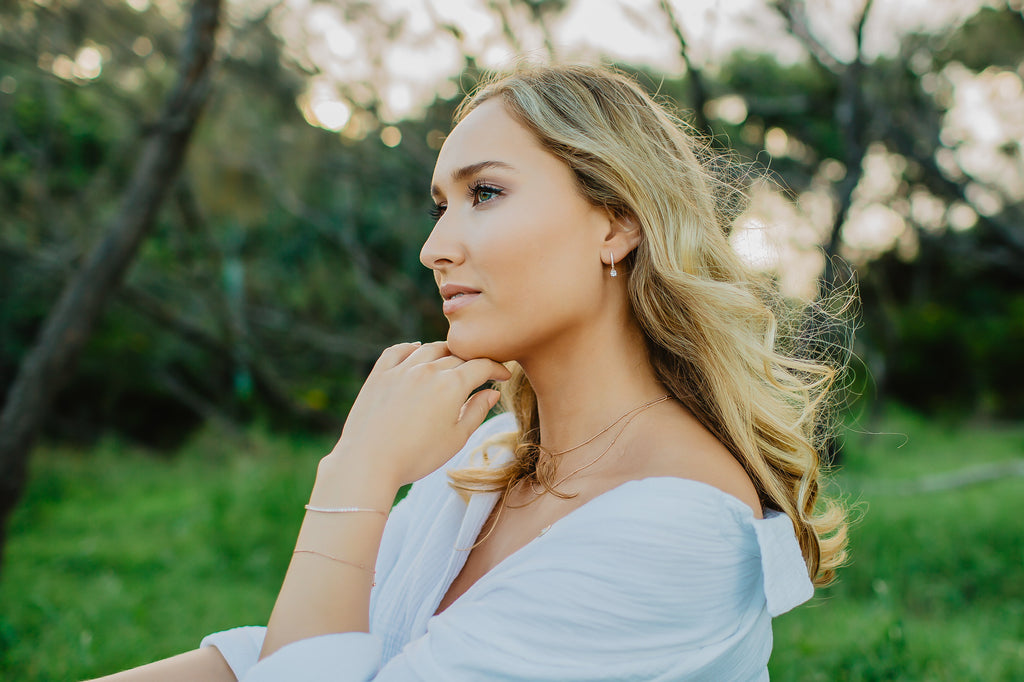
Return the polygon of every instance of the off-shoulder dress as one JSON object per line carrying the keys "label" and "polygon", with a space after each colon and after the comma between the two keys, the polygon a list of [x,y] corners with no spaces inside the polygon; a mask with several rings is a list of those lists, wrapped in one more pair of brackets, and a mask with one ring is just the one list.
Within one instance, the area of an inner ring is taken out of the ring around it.
{"label": "off-shoulder dress", "polygon": [[466,503],[447,483],[446,470],[463,466],[486,438],[515,428],[510,414],[487,420],[447,465],[413,485],[409,495],[392,510],[383,535],[370,602],[370,632],[333,633],[293,643],[258,662],[264,627],[242,627],[206,636],[200,645],[218,647],[239,680],[246,682],[395,682],[664,680],[765,681],[772,644],[771,619],[811,598],[813,590],[790,520],[786,515],[768,509],[759,520],[743,502],[707,484],[676,477],[652,477],[628,481],[578,507],[488,572],[440,614],[433,615],[464,562],[479,533],[500,494],[476,494]]}

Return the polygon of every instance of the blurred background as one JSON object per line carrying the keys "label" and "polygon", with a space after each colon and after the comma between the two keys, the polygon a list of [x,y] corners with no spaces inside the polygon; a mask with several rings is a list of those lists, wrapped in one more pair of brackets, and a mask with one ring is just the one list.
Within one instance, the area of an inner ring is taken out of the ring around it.
{"label": "blurred background", "polygon": [[208,631],[265,622],[284,571],[318,459],[332,445],[361,381],[384,346],[402,340],[443,338],[446,328],[431,275],[417,260],[430,226],[427,186],[454,107],[482,73],[526,59],[615,63],[677,108],[712,145],[752,165],[746,207],[729,236],[736,248],[798,302],[840,285],[855,271],[862,301],[832,490],[858,506],[850,566],[810,604],[777,620],[771,675],[776,680],[1024,680],[1024,17],[1021,0],[336,0],[197,0],[2,0],[0,4],[0,396],[0,678],[15,680],[71,680],[95,676],[193,648]]}

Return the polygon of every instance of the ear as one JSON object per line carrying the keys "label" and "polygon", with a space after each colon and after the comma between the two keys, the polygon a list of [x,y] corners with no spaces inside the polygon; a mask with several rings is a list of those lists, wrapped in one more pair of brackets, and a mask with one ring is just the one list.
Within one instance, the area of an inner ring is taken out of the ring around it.
{"label": "ear", "polygon": [[602,261],[606,264],[611,264],[611,256],[613,253],[616,264],[621,261],[639,245],[642,240],[643,236],[639,221],[631,212],[611,216],[609,220],[609,228],[602,245]]}

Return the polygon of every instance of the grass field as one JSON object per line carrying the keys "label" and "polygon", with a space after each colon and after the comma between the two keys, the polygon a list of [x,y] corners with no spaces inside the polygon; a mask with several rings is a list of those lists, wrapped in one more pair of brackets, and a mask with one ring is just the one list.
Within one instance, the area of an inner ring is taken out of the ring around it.
{"label": "grass field", "polygon": [[[319,454],[331,445],[330,441],[268,434],[255,429],[240,437],[206,430],[172,458],[162,458],[110,440],[87,452],[43,446],[35,453],[31,486],[13,521],[0,589],[0,680],[79,680],[194,648],[203,634],[236,625],[265,622],[288,560]],[[1024,680],[1024,477],[1011,477],[935,492],[914,492],[914,480],[985,464],[1024,458],[1024,426],[945,426],[893,409],[880,429],[897,435],[848,434],[844,468],[837,479],[837,487],[861,505],[862,519],[852,530],[852,561],[835,585],[820,592],[812,602],[776,620],[772,680]]]}

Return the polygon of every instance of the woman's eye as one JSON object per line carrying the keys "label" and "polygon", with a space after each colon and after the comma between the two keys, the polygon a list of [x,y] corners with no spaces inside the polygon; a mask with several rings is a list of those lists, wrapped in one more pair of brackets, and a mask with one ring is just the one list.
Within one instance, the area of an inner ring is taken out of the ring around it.
{"label": "woman's eye", "polygon": [[488,201],[498,196],[503,192],[497,188],[485,185],[478,185],[471,188],[474,201],[474,205]]}
{"label": "woman's eye", "polygon": [[433,205],[429,210],[429,215],[436,223],[444,213],[447,206],[441,205]]}

